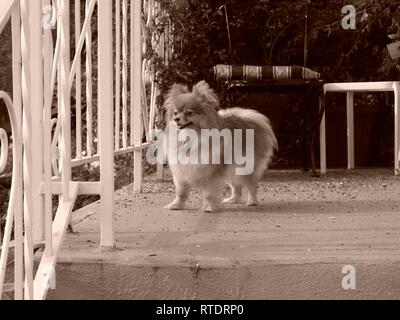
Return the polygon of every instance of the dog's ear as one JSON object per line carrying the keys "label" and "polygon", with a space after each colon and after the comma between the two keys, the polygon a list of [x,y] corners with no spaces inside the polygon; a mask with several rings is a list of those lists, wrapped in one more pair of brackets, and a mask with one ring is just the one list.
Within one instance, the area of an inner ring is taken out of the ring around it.
{"label": "dog's ear", "polygon": [[175,83],[171,88],[169,91],[168,95],[169,97],[173,97],[183,93],[188,93],[189,91],[187,86],[183,84],[177,83]]}
{"label": "dog's ear", "polygon": [[190,92],[189,91],[186,85],[180,84],[175,83],[168,92],[167,97],[164,104],[164,108],[169,111],[174,109],[175,108],[173,98],[180,94],[186,93]]}
{"label": "dog's ear", "polygon": [[199,98],[214,108],[217,109],[219,108],[219,101],[218,97],[212,88],[210,88],[210,87],[206,81],[202,80],[195,85],[193,86],[192,93],[194,96]]}

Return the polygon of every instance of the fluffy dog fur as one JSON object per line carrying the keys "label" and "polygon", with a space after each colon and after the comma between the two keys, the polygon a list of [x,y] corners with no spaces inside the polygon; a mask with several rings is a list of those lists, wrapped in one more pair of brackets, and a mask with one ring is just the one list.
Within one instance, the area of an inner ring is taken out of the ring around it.
{"label": "fluffy dog fur", "polygon": [[[193,87],[191,93],[185,85],[175,84],[170,90],[165,105],[167,112],[167,121],[174,121],[179,131],[188,128],[196,130],[199,134],[201,129],[228,129],[232,131],[232,138],[234,129],[254,129],[254,170],[251,174],[242,176],[234,174],[238,165],[234,160],[232,164],[223,164],[225,148],[222,142],[221,147],[221,164],[169,164],[176,189],[176,198],[164,208],[174,210],[183,209],[188,198],[192,187],[198,187],[202,190],[204,197],[204,210],[211,213],[218,202],[218,193],[225,182],[231,186],[231,196],[223,200],[223,203],[241,203],[242,186],[246,187],[248,191],[247,205],[257,205],[257,184],[270,162],[277,145],[277,141],[267,117],[254,110],[238,108],[222,109],[218,111],[219,105],[218,97],[205,81],[201,81]],[[233,147],[228,147],[229,152],[233,152]],[[246,143],[246,139],[242,139],[242,143]],[[247,150],[245,145],[242,150]]]}

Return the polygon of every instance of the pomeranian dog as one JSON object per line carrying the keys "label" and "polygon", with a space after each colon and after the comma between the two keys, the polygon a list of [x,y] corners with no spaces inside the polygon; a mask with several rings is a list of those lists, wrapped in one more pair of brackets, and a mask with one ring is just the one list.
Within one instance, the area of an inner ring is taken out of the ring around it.
{"label": "pomeranian dog", "polygon": [[[219,194],[224,184],[228,184],[231,189],[231,196],[225,199],[222,203],[241,203],[242,187],[246,187],[248,191],[247,205],[252,206],[257,205],[257,185],[261,177],[268,166],[277,147],[277,140],[271,127],[269,119],[255,110],[239,108],[219,109],[219,100],[216,94],[205,81],[199,81],[190,92],[187,86],[180,84],[174,84],[170,90],[164,105],[166,109],[168,123],[166,133],[166,144],[167,158],[176,189],[176,198],[164,208],[175,210],[184,209],[192,187],[199,187],[204,195],[203,210],[211,213],[219,203]],[[185,150],[185,152],[190,149],[204,161],[188,162],[171,161],[172,155],[176,148]],[[189,131],[196,133],[200,139],[179,139],[172,144],[169,138],[176,139],[176,134],[190,137],[192,136]],[[215,153],[222,158],[222,162],[206,161],[211,159],[210,151]],[[243,161],[252,161],[244,173],[237,170],[243,169]],[[201,134],[207,128],[207,133],[212,132],[221,134],[215,139],[210,135]],[[201,142],[211,142],[219,142],[206,145]]]}

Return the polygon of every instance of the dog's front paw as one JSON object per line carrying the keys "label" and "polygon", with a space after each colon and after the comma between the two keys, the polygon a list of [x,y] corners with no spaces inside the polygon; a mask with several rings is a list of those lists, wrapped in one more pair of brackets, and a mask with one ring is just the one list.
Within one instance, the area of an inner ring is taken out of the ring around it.
{"label": "dog's front paw", "polygon": [[209,204],[205,204],[203,207],[203,211],[206,212],[213,212],[214,210],[213,206]]}
{"label": "dog's front paw", "polygon": [[225,204],[236,204],[240,203],[240,199],[236,197],[230,197],[223,199],[222,203]]}
{"label": "dog's front paw", "polygon": [[247,202],[247,206],[257,206],[257,201],[252,199],[253,200],[248,200]]}
{"label": "dog's front paw", "polygon": [[165,206],[164,205],[164,209],[175,210],[183,210],[184,208],[184,204],[174,201],[172,201],[172,202]]}

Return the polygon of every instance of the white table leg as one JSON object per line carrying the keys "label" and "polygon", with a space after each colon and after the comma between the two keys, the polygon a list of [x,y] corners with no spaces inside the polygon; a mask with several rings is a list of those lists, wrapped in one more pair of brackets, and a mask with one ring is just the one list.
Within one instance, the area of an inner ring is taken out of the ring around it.
{"label": "white table leg", "polygon": [[354,93],[352,92],[347,92],[347,105],[346,103],[347,111],[346,109],[347,116],[347,151],[348,169],[352,169],[355,167],[354,148]]}
{"label": "white table leg", "polygon": [[157,164],[157,180],[162,181],[164,181],[164,165],[162,164]]}
{"label": "white table leg", "polygon": [[321,174],[325,174],[327,170],[326,161],[326,123],[325,116],[326,114],[324,113],[321,120],[320,129],[320,172]]}
{"label": "white table leg", "polygon": [[399,133],[400,135],[399,128],[399,116],[400,118],[399,110],[400,86],[397,82],[393,84],[394,96],[394,120],[395,124],[394,133],[394,144],[395,142],[394,151],[394,167],[395,175],[399,175],[399,144],[400,140]]}

